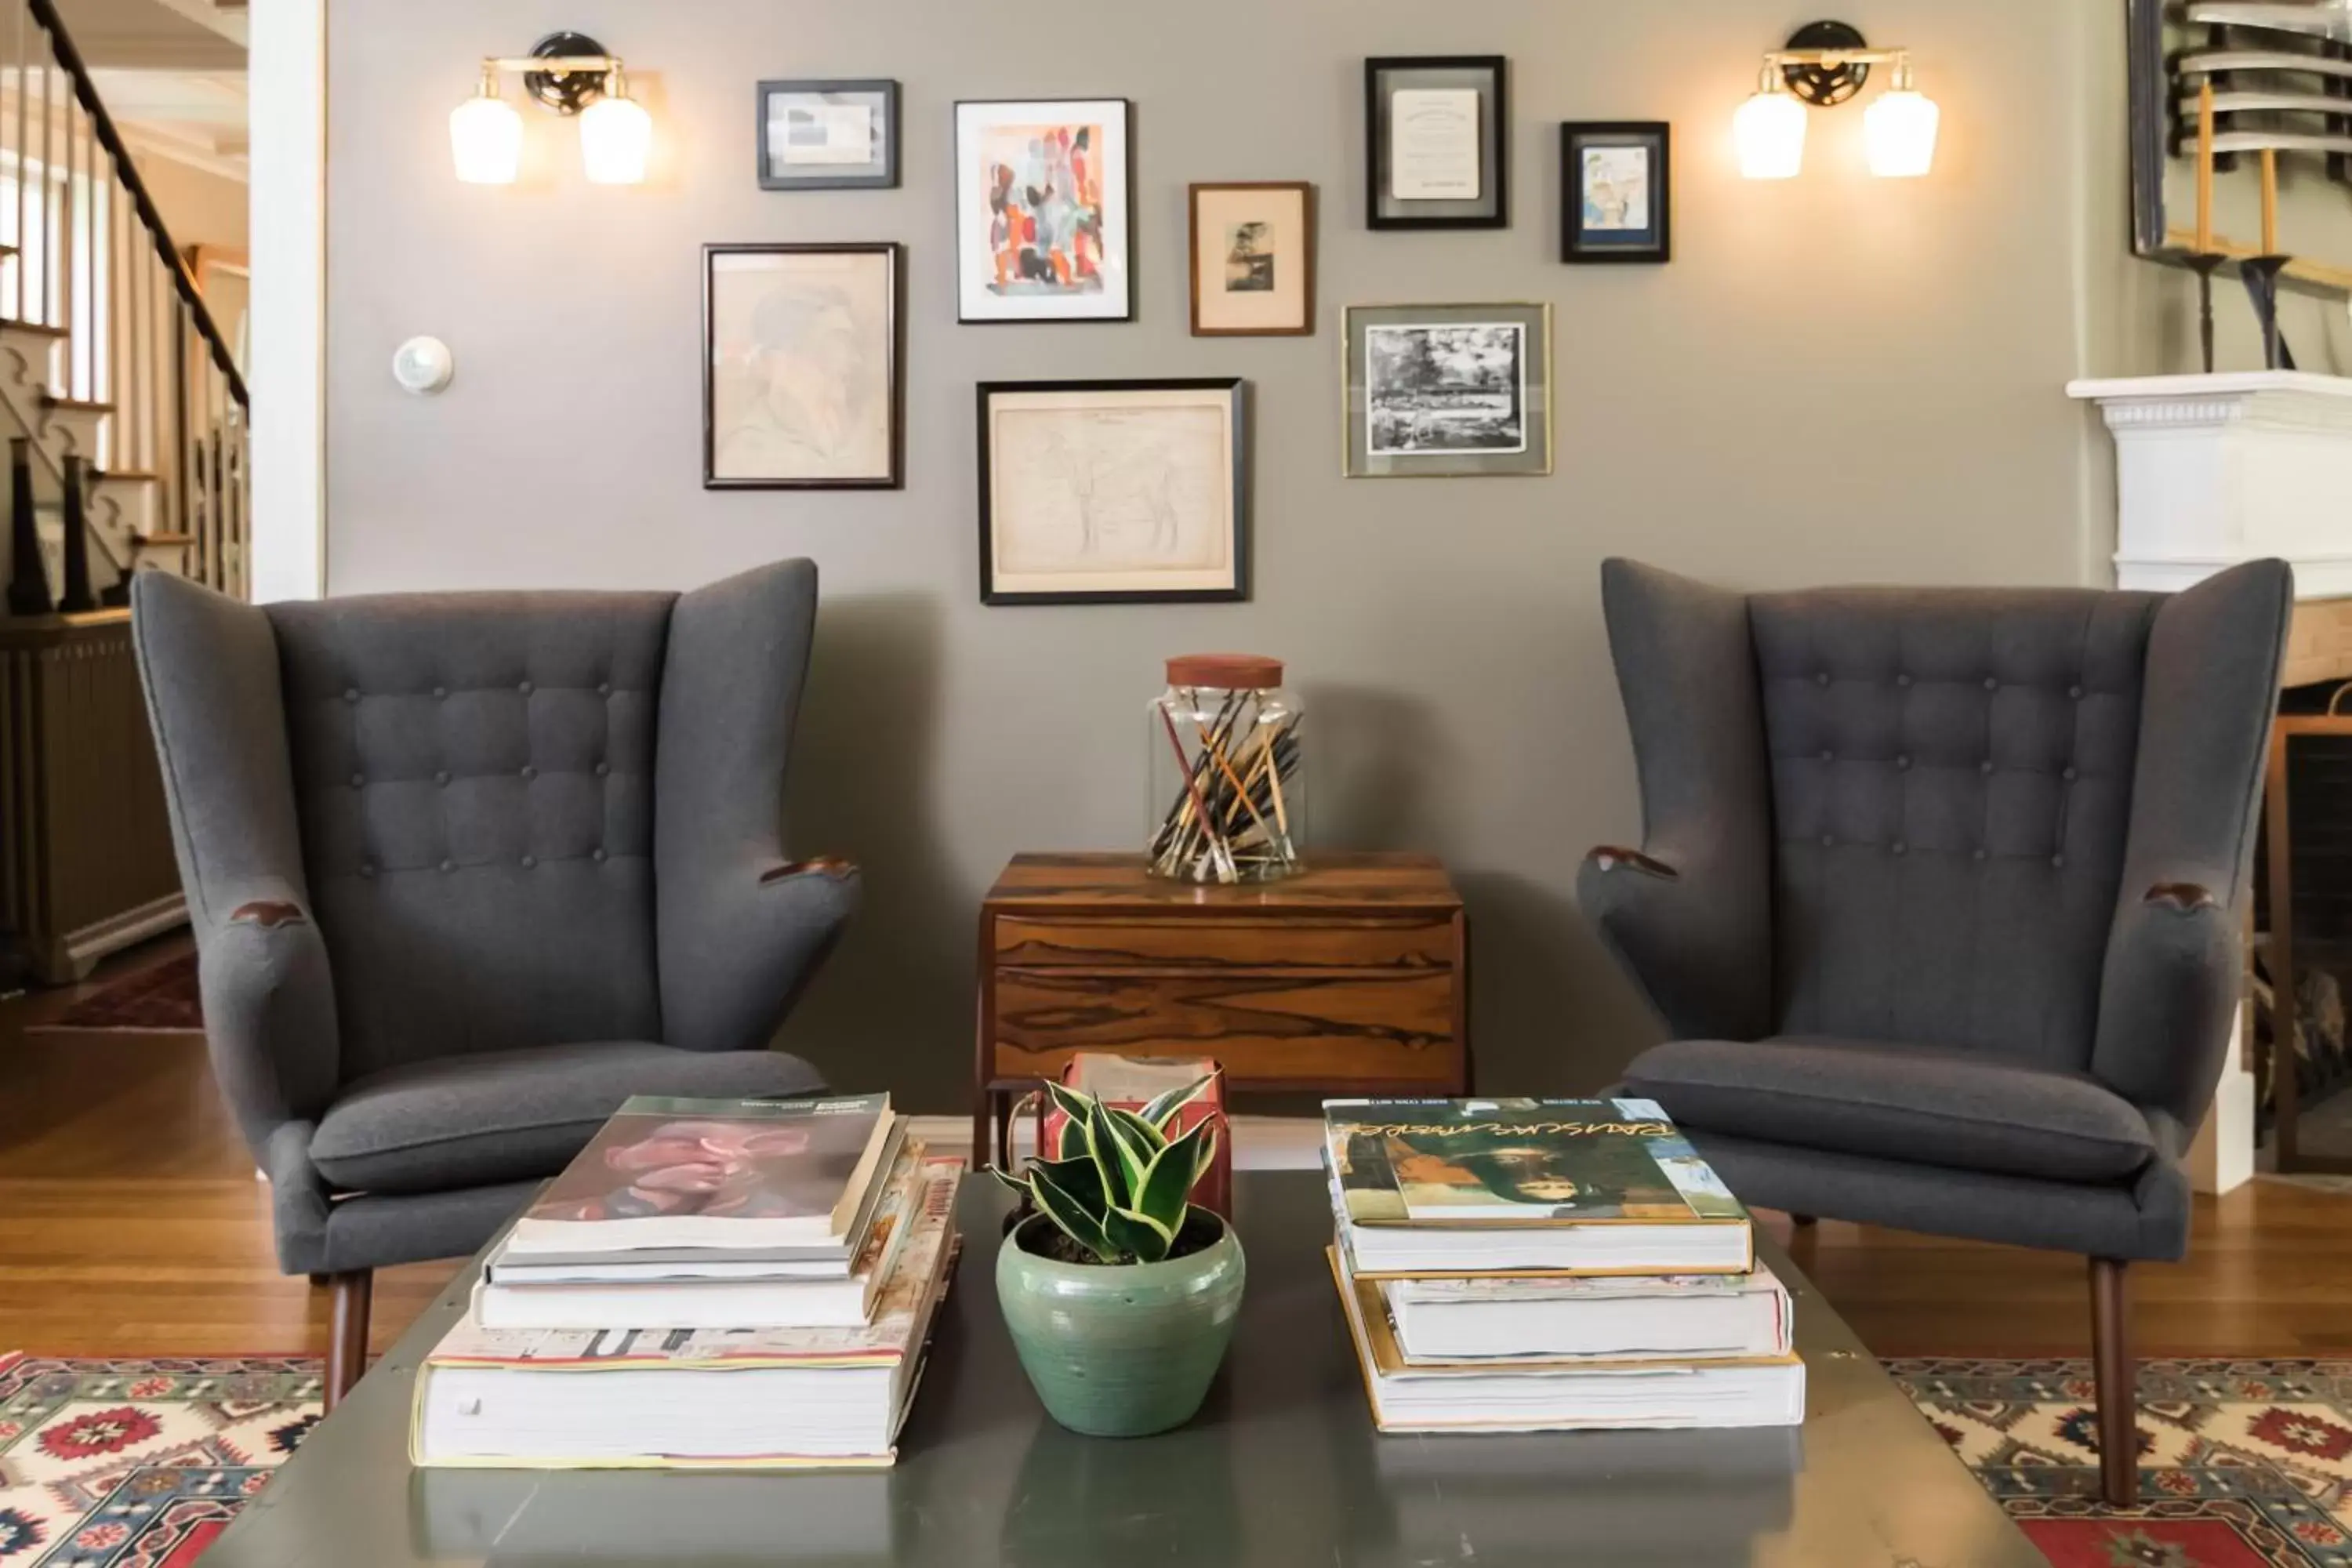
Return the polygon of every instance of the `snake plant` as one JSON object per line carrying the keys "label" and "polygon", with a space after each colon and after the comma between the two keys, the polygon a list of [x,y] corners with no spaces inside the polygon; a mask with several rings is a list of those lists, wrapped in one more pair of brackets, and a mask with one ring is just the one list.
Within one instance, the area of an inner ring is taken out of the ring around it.
{"label": "snake plant", "polygon": [[1054,1157],[1032,1160],[1018,1178],[992,1166],[991,1173],[1024,1198],[1097,1262],[1107,1265],[1160,1262],[1168,1257],[1190,1211],[1190,1192],[1212,1163],[1216,1146],[1215,1118],[1208,1119],[1171,1141],[1169,1131],[1181,1111],[1205,1090],[1213,1079],[1204,1078],[1186,1087],[1169,1090],[1135,1111],[1105,1105],[1092,1096],[1049,1081],[1046,1090],[1066,1119]]}

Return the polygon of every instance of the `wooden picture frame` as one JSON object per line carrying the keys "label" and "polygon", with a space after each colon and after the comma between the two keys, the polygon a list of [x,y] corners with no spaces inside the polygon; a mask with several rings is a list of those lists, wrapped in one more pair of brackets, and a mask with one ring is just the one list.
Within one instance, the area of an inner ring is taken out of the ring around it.
{"label": "wooden picture frame", "polygon": [[1342,339],[1343,474],[1349,478],[1544,477],[1553,472],[1551,308],[1548,301],[1470,304],[1349,306],[1344,313]]}
{"label": "wooden picture frame", "polygon": [[703,485],[709,489],[899,489],[904,483],[904,247],[894,242],[760,242],[703,246]]}
{"label": "wooden picture frame", "polygon": [[[894,79],[769,80],[759,82],[754,104],[758,184],[766,191],[789,191],[896,188],[899,184],[899,85]],[[802,163],[789,145],[780,147],[776,142],[777,108],[792,108],[794,99],[811,113],[814,136]],[[850,161],[860,110],[868,140],[868,155],[862,161]],[[879,148],[871,144],[878,134]]]}
{"label": "wooden picture frame", "polygon": [[981,602],[989,605],[1234,602],[1249,597],[1247,384],[1240,377],[986,382],[976,387],[979,578]]}
{"label": "wooden picture frame", "polygon": [[[1504,228],[1509,227],[1509,128],[1507,56],[1375,57],[1365,60],[1365,164],[1367,224],[1375,231]],[[1404,104],[1409,117],[1402,132],[1395,117],[1400,94],[1417,95]],[[1475,111],[1475,126],[1462,124],[1464,111]],[[1460,101],[1469,93],[1475,93],[1475,107]]]}
{"label": "wooden picture frame", "polygon": [[[1132,321],[1136,308],[1132,106],[1127,99],[961,100],[955,104],[955,258],[959,322]],[[1048,192],[1050,209],[1027,211],[1026,192]],[[1043,168],[1014,168],[1043,157]],[[1049,196],[1065,186],[1067,202]]]}
{"label": "wooden picture frame", "polygon": [[1316,318],[1316,187],[1309,182],[1196,183],[1188,187],[1191,331],[1196,337],[1312,335]]}
{"label": "wooden picture frame", "polygon": [[1665,121],[1573,121],[1561,123],[1561,259],[1567,264],[1664,263],[1671,259],[1672,184],[1670,124]]}

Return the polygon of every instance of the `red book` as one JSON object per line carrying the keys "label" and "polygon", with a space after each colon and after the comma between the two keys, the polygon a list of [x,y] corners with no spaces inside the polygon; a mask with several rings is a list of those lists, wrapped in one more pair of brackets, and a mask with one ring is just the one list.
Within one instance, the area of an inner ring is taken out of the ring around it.
{"label": "red book", "polygon": [[[1223,1068],[1214,1059],[1201,1058],[1129,1058],[1108,1053],[1078,1052],[1068,1064],[1061,1079],[1063,1086],[1091,1095],[1108,1105],[1137,1111],[1160,1093],[1190,1085],[1204,1076],[1213,1079],[1204,1092],[1183,1108],[1170,1131],[1171,1140],[1213,1118],[1218,1126],[1213,1163],[1193,1190],[1192,1202],[1231,1220],[1232,1165],[1231,1128],[1224,1112]],[[1041,1126],[1041,1149],[1058,1152],[1066,1117],[1041,1095],[1046,1112]]]}

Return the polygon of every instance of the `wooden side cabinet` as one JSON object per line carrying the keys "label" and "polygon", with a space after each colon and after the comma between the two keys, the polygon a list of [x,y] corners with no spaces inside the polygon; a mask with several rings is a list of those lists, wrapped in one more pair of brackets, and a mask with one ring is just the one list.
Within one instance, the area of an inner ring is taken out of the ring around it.
{"label": "wooden side cabinet", "polygon": [[1249,887],[1202,887],[1148,878],[1136,854],[1018,855],[992,888],[981,911],[973,1160],[988,1159],[993,1121],[1001,1161],[1013,1093],[1060,1073],[1074,1051],[1213,1056],[1225,1066],[1230,1090],[1447,1096],[1470,1089],[1464,906],[1441,864],[1427,856],[1336,852],[1313,854],[1307,872],[1282,881]]}

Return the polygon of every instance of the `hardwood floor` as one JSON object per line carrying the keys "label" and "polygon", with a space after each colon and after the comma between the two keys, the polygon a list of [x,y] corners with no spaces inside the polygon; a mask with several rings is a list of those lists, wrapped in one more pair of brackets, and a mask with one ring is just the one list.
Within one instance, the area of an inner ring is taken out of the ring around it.
{"label": "hardwood floor", "polygon": [[[186,1035],[38,1031],[79,994],[65,990],[0,1000],[0,1349],[57,1355],[325,1353],[329,1293],[278,1273],[271,1248],[266,1190],[214,1088],[200,1037]],[[2134,1266],[2134,1350],[2141,1356],[2352,1356],[2352,1196],[2260,1180],[2221,1199],[2199,1198],[2190,1256],[2183,1264]],[[2082,1259],[1824,1222],[1793,1239],[1791,1253],[1871,1348],[1881,1355],[2088,1355],[2087,1273]],[[372,1338],[379,1352],[397,1337],[446,1280],[455,1263],[407,1267],[379,1275]],[[176,938],[125,956],[108,974],[184,950]],[[1786,1240],[1789,1222],[1776,1215],[1766,1220]]]}

